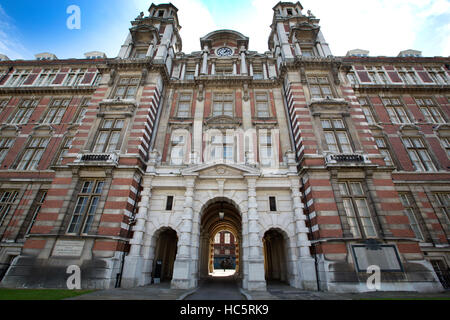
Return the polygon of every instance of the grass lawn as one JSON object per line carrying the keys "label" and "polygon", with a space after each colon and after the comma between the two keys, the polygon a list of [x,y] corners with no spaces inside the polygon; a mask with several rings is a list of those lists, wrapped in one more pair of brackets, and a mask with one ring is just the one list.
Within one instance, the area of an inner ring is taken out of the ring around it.
{"label": "grass lawn", "polygon": [[75,290],[53,289],[0,289],[0,300],[59,300],[73,297],[81,295],[95,291],[96,290]]}

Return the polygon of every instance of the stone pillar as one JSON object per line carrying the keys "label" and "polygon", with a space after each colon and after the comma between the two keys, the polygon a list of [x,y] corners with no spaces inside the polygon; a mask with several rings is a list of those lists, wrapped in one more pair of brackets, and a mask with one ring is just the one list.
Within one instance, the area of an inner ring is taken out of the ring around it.
{"label": "stone pillar", "polygon": [[311,244],[308,238],[309,229],[306,226],[306,217],[303,211],[303,205],[301,201],[300,184],[300,179],[296,171],[296,162],[294,153],[291,152],[287,153],[289,171],[289,175],[294,216],[293,217],[295,227],[297,254],[298,252],[297,261],[297,268],[294,272],[294,286],[306,290],[317,290],[316,274],[315,269],[315,262],[310,253],[310,248]]}
{"label": "stone pillar", "polygon": [[200,74],[205,75],[208,73],[208,53],[209,51],[208,46],[205,46],[203,50],[202,65]]}
{"label": "stone pillar", "polygon": [[178,249],[174,267],[173,278],[171,284],[171,288],[176,289],[189,289],[192,287],[191,274],[192,257],[191,256],[191,235],[193,228],[193,210],[194,198],[195,176],[187,176],[184,183],[186,188],[185,195],[184,210],[178,243]]}
{"label": "stone pillar", "polygon": [[237,75],[237,65],[236,60],[233,60],[233,75]]}
{"label": "stone pillar", "polygon": [[248,186],[248,260],[248,274],[247,289],[251,291],[261,291],[266,290],[266,283],[264,275],[264,262],[262,246],[262,239],[260,239],[260,234],[258,219],[259,219],[258,212],[258,207],[256,197],[256,182],[257,178],[253,176],[246,177]]}
{"label": "stone pillar", "polygon": [[295,52],[296,56],[301,56],[302,54],[300,46],[298,40],[295,40]]}
{"label": "stone pillar", "polygon": [[290,47],[289,40],[286,34],[286,32],[284,28],[284,23],[282,22],[278,22],[277,25],[277,29],[281,46],[281,50],[283,59],[286,60],[291,60],[294,58]]}
{"label": "stone pillar", "polygon": [[264,61],[262,66],[263,68],[263,76],[265,80],[268,79],[268,76],[267,63],[265,62]]}
{"label": "stone pillar", "polygon": [[214,61],[212,61],[211,71],[211,75],[215,75],[215,68],[216,62]]}
{"label": "stone pillar", "polygon": [[183,62],[180,76],[180,80],[184,80],[186,68],[186,63],[184,63]]}
{"label": "stone pillar", "polygon": [[141,193],[141,199],[139,206],[138,214],[136,216],[136,223],[133,229],[134,232],[133,237],[130,241],[131,248],[130,249],[130,253],[126,256],[122,278],[122,287],[133,287],[145,284],[143,277],[143,273],[147,270],[144,270],[144,259],[142,251],[142,248],[144,244],[144,238],[146,227],[147,218],[151,193],[153,175],[145,176],[143,180],[143,189]]}
{"label": "stone pillar", "polygon": [[150,45],[146,54],[146,57],[151,57],[149,58],[153,57],[154,51],[154,45],[153,40]]}
{"label": "stone pillar", "polygon": [[240,51],[241,57],[241,67],[240,74],[243,75],[247,75],[248,73],[247,69],[246,56],[246,51],[244,47],[242,46]]}
{"label": "stone pillar", "polygon": [[318,52],[321,57],[326,57],[323,50],[322,49],[321,43],[319,42],[316,43],[316,48]]}

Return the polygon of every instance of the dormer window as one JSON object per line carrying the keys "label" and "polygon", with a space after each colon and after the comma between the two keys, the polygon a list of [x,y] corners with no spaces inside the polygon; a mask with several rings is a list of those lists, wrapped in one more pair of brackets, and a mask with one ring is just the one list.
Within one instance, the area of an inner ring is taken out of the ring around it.
{"label": "dormer window", "polygon": [[289,16],[293,15],[293,13],[292,9],[287,9],[287,15]]}
{"label": "dormer window", "polygon": [[158,17],[162,17],[161,18],[164,16],[164,10],[159,10],[158,13]]}

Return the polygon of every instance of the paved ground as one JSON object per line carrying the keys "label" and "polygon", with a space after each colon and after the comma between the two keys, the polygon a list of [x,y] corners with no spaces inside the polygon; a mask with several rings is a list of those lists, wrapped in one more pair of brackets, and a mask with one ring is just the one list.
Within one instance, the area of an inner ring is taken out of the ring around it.
{"label": "paved ground", "polygon": [[198,289],[190,290],[176,290],[170,289],[170,282],[130,289],[116,289],[102,290],[68,299],[69,300],[247,300],[350,300],[373,299],[441,299],[450,300],[450,291],[439,293],[392,292],[347,293],[314,292],[308,291],[303,291],[289,286],[283,283],[269,283],[267,287],[267,291],[261,292],[249,292],[241,289],[237,280],[232,272],[216,271],[213,276],[200,281]]}
{"label": "paved ground", "polygon": [[240,291],[238,283],[234,276],[234,272],[226,271],[224,273],[223,269],[222,271],[215,271],[213,275],[208,278],[203,280],[199,283],[199,287],[195,293],[186,297],[185,300],[244,300],[245,298]]}

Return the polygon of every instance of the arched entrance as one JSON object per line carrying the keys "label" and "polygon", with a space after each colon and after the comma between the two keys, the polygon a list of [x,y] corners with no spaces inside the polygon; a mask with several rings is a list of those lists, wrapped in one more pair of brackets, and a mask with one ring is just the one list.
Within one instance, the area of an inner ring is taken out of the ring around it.
{"label": "arched entrance", "polygon": [[170,281],[173,275],[173,271],[177,250],[177,244],[178,240],[177,233],[173,229],[169,228],[162,228],[159,232],[156,243],[155,258],[153,262],[153,271],[152,278],[160,279],[160,281]]}
{"label": "arched entrance", "polygon": [[[240,278],[242,273],[242,263],[241,259],[242,245],[242,227],[241,216],[238,207],[230,200],[226,198],[217,198],[207,202],[203,208],[201,218],[201,222],[200,237],[201,241],[199,251],[200,249],[200,278],[206,278],[214,273],[214,259],[217,246],[215,246],[216,235],[223,233],[230,233],[234,241],[234,252],[230,252],[229,257],[235,270],[234,276]],[[228,256],[224,253],[223,257]]]}
{"label": "arched entrance", "polygon": [[287,262],[287,251],[285,238],[281,232],[275,229],[271,229],[266,232],[263,239],[264,255],[265,278],[267,282],[274,281],[279,281],[288,283]]}

